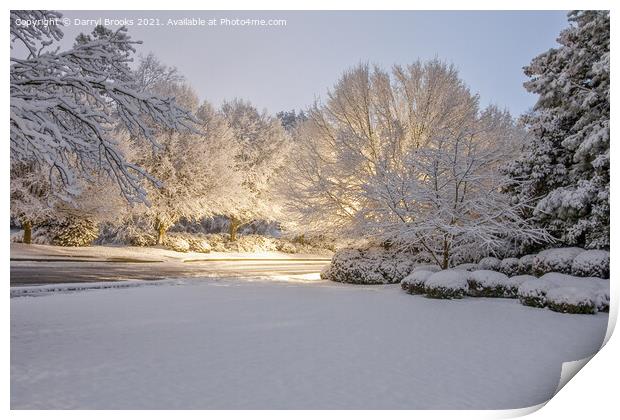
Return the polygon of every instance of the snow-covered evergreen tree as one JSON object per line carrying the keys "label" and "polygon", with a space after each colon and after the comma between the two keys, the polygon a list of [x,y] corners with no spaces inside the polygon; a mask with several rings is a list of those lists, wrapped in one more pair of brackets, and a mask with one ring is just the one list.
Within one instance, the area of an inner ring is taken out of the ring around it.
{"label": "snow-covered evergreen tree", "polygon": [[516,181],[509,190],[516,201],[536,199],[538,203],[532,213],[540,225],[550,231],[561,243],[589,248],[609,248],[609,200],[610,130],[609,126],[610,106],[610,24],[608,11],[574,11],[569,14],[570,26],[561,33],[558,39],[560,45],[536,57],[524,71],[531,79],[524,84],[528,91],[539,95],[539,99],[531,112],[523,117],[531,135],[531,140],[519,158],[507,167],[507,171]]}

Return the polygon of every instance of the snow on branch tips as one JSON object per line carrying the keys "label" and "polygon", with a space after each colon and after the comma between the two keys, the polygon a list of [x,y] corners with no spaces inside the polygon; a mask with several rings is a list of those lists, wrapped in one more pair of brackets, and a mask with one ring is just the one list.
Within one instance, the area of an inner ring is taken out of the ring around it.
{"label": "snow on branch tips", "polygon": [[141,182],[148,175],[144,170],[128,161],[115,134],[124,129],[137,141],[149,141],[156,147],[153,134],[158,127],[174,130],[194,130],[194,117],[173,99],[155,95],[140,89],[129,66],[137,41],[132,41],[123,27],[114,32],[100,25],[89,35],[79,35],[72,49],[64,52],[36,50],[37,41],[46,47],[63,35],[58,27],[28,30],[15,24],[17,18],[60,17],[56,12],[12,12],[11,19],[12,42],[21,41],[30,51],[28,58],[11,57],[10,88],[11,95],[10,114],[11,161],[35,162],[56,172],[64,187],[68,189],[75,187],[77,179],[103,173],[117,182],[124,197],[131,201],[144,201],[146,197]]}

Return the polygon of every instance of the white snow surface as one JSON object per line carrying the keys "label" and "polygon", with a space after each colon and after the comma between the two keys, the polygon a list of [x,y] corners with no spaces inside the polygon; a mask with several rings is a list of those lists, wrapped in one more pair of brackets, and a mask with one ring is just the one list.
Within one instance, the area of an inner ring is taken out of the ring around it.
{"label": "white snow surface", "polygon": [[70,292],[87,290],[100,289],[123,288],[153,285],[160,285],[166,283],[175,282],[173,280],[145,281],[141,280],[130,280],[126,281],[107,281],[88,283],[60,283],[40,285],[17,286],[9,288],[11,297],[28,296],[35,296],[48,293],[57,292]]}
{"label": "white snow surface", "polygon": [[564,286],[566,287],[559,287],[549,290],[546,296],[547,301],[551,301],[557,303],[563,303],[572,305],[591,304],[595,304],[596,300],[595,290],[578,287]]}
{"label": "white snow surface", "polygon": [[456,301],[433,300],[403,293],[398,285],[358,286],[329,282],[297,283],[262,280],[203,279],[145,287],[91,290],[11,298],[11,409],[233,409],[285,408],[378,409],[498,409],[531,406],[551,398],[558,384],[562,362],[585,358],[598,350],[606,332],[608,315],[572,315],[521,306],[516,300],[467,298]]}
{"label": "white snow surface", "polygon": [[517,288],[523,283],[526,281],[535,280],[537,280],[537,278],[533,276],[529,275],[519,275],[517,276],[509,277],[508,280],[505,280],[504,285],[508,287],[517,287]]}

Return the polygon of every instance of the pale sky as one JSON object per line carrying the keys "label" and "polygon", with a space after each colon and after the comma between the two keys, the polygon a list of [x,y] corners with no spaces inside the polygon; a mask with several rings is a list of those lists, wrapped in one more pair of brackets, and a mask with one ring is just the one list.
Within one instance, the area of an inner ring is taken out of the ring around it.
{"label": "pale sky", "polygon": [[[75,26],[74,19],[123,18],[134,20],[134,25],[128,28],[132,38],[145,42],[137,49],[142,55],[152,51],[165,64],[176,66],[202,98],[218,106],[223,99],[243,98],[273,113],[283,110],[304,108],[312,104],[316,97],[325,97],[327,89],[335,83],[343,71],[361,61],[388,67],[395,63],[406,64],[419,59],[439,58],[454,64],[471,90],[480,94],[483,105],[491,103],[508,108],[516,117],[534,104],[535,96],[528,94],[521,85],[526,79],[521,70],[533,57],[554,46],[560,30],[567,26],[566,11],[433,12],[417,11],[335,11],[246,12],[172,11],[140,12],[88,11],[64,11],[64,15],[72,24],[65,28],[64,45],[69,46],[78,32],[90,32],[93,26]],[[178,27],[167,25],[169,19],[186,18],[216,19],[218,23],[220,18],[286,19],[287,26],[271,27],[208,26]],[[137,18],[158,18],[160,26],[136,26]]]}

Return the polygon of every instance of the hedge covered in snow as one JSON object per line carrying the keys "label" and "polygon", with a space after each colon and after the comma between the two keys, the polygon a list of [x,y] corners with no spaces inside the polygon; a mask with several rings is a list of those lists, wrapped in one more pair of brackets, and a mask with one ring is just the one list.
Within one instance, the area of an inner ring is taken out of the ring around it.
{"label": "hedge covered in snow", "polygon": [[348,248],[338,251],[333,257],[331,263],[321,274],[321,278],[338,282],[358,284],[386,284],[399,283],[415,269],[416,263],[414,256],[410,254],[390,251],[380,247],[372,247],[364,249],[356,249]]}
{"label": "hedge covered in snow", "polygon": [[505,297],[507,293],[505,291],[505,285],[508,281],[508,276],[500,272],[488,270],[478,270],[472,272],[467,275],[468,291],[468,296],[479,297]]}
{"label": "hedge covered in snow", "polygon": [[[557,273],[570,274],[581,277],[592,277],[609,278],[609,266],[610,262],[609,251],[601,250],[586,250],[575,247],[567,248],[553,248],[542,251],[537,254],[526,255],[519,258],[506,258],[502,260],[494,257],[485,257],[478,262],[477,269],[498,271],[508,276],[525,275],[541,276],[547,273]],[[463,267],[471,265],[464,263]]]}
{"label": "hedge covered in snow", "polygon": [[550,309],[557,312],[568,313],[594,314],[597,310],[597,306],[595,302],[595,298],[593,294],[590,290],[582,288],[566,286],[567,287],[559,287],[549,290],[546,297],[547,304]]}
{"label": "hedge covered in snow", "polygon": [[535,307],[548,307],[559,312],[576,313],[593,313],[597,311],[605,312],[609,310],[609,280],[592,277],[577,277],[561,273],[548,273],[539,278],[530,279],[522,283],[518,290],[518,297],[522,304]]}
{"label": "hedge covered in snow", "polygon": [[474,263],[464,263],[456,266],[452,269],[458,270],[469,271],[474,271],[479,269],[479,265]]}
{"label": "hedge covered in snow", "polygon": [[522,275],[532,274],[533,272],[533,264],[535,257],[536,259],[536,254],[530,254],[528,255],[522,256],[519,260],[519,273]]}
{"label": "hedge covered in snow", "polygon": [[515,258],[504,258],[501,262],[499,271],[508,276],[515,276],[521,273],[519,263],[519,259]]}
{"label": "hedge covered in snow", "polygon": [[485,257],[479,261],[478,265],[481,270],[489,270],[498,271],[500,270],[501,262],[502,261],[497,258],[493,257]]}
{"label": "hedge covered in snow", "polygon": [[411,274],[405,277],[401,282],[401,288],[410,294],[425,294],[425,284],[429,277],[435,273],[433,271],[419,270],[414,270]]}
{"label": "hedge covered in snow", "polygon": [[574,248],[555,248],[542,251],[534,258],[533,265],[534,274],[539,275],[554,272],[567,274],[571,274],[572,267],[572,263],[576,256],[585,251],[580,248],[572,247]]}
{"label": "hedge covered in snow", "polygon": [[467,272],[460,270],[442,270],[431,275],[425,282],[425,293],[427,297],[443,299],[459,299],[464,297],[468,291]]}
{"label": "hedge covered in snow", "polygon": [[[568,248],[552,249],[519,258],[506,258],[502,260],[494,257],[485,257],[477,263],[460,264],[451,269],[442,270],[436,265],[416,262],[413,254],[397,253],[378,246],[364,249],[344,249],[335,254],[330,265],[321,274],[321,278],[345,283],[364,284],[381,284],[400,283],[402,289],[410,294],[443,299],[457,299],[466,297],[518,298],[522,304],[567,313],[592,313],[609,310],[609,281],[600,277],[609,275],[609,253],[605,251],[585,251],[579,248]],[[558,270],[550,273],[545,273],[539,278],[531,274],[544,272],[546,270]],[[575,276],[569,273],[582,275]]]}
{"label": "hedge covered in snow", "polygon": [[598,250],[588,250],[577,255],[572,262],[571,271],[572,275],[583,277],[592,277],[609,278],[610,272],[610,254],[608,251]]}

